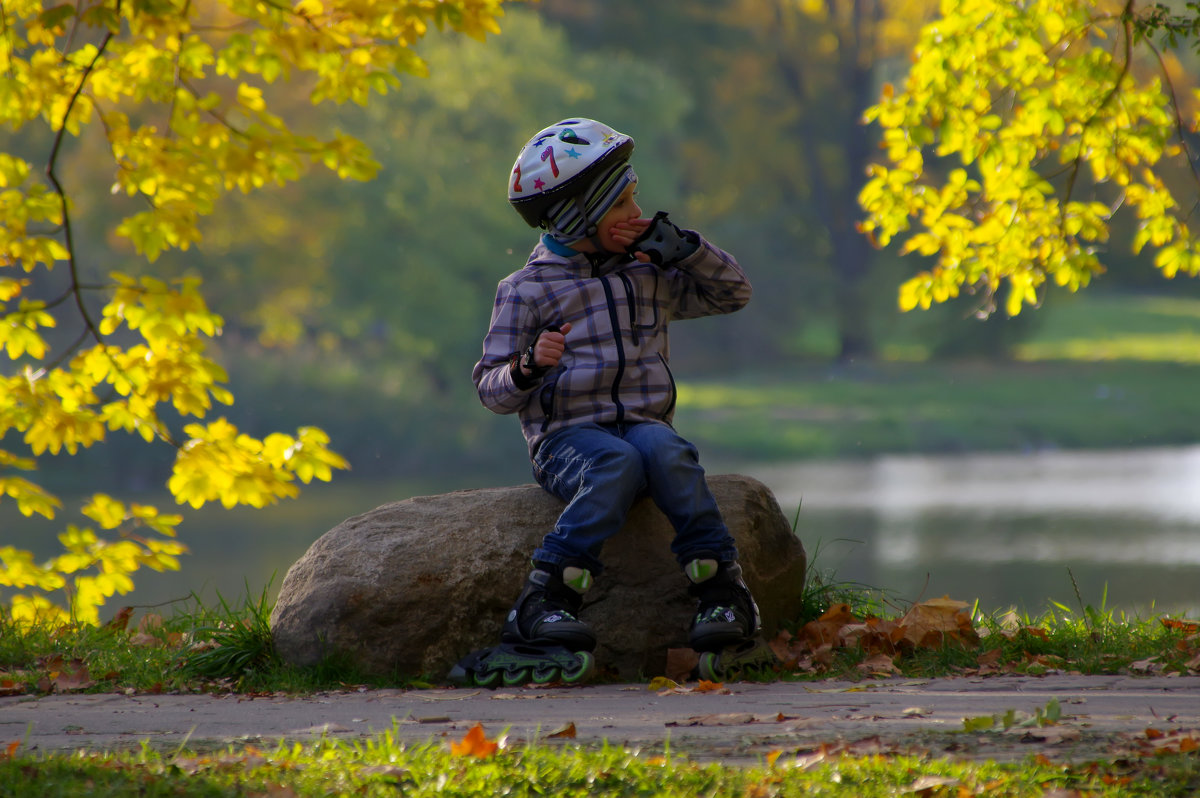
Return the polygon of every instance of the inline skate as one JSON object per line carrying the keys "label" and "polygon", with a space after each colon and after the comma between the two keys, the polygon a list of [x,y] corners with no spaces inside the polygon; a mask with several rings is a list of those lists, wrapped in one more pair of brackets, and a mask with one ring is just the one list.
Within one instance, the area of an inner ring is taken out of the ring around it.
{"label": "inline skate", "polygon": [[714,559],[697,559],[686,564],[685,571],[691,583],[689,593],[698,599],[698,608],[689,633],[689,642],[692,648],[701,654],[698,669],[700,678],[712,681],[731,681],[746,678],[761,678],[777,669],[779,661],[761,636],[761,620],[757,606],[743,579],[740,565],[736,562],[719,562]]}
{"label": "inline skate", "polygon": [[591,586],[591,573],[582,568],[535,564],[520,595],[505,620],[499,645],[474,651],[458,662],[449,672],[448,679],[458,684],[484,687],[511,686],[527,683],[543,684],[556,681],[571,684],[582,682],[594,672],[593,650],[597,641],[591,629],[577,618],[583,594]]}

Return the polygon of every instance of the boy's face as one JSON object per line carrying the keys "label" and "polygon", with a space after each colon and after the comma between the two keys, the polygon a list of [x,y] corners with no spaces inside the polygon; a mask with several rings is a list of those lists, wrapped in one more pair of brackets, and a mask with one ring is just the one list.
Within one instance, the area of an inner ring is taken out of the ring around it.
{"label": "boy's face", "polygon": [[[626,252],[629,247],[645,230],[653,220],[641,219],[641,210],[636,201],[636,183],[630,183],[597,224],[597,238],[604,249],[613,252]],[[590,242],[585,240],[577,243],[574,248],[584,251],[591,251]]]}

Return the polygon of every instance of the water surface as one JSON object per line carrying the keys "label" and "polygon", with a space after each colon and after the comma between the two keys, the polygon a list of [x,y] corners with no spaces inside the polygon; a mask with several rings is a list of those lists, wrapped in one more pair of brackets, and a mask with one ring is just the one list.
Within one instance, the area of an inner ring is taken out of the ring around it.
{"label": "water surface", "polygon": [[[1057,602],[1077,613],[1083,603],[1144,615],[1163,612],[1200,614],[1200,447],[1170,449],[997,455],[884,457],[858,462],[806,462],[787,465],[740,466],[737,470],[763,481],[773,490],[819,570],[836,580],[876,587],[898,605],[946,594],[990,611],[1012,607],[1036,616]],[[196,594],[209,603],[219,595],[238,605],[244,597],[276,592],[288,567],[322,534],[348,517],[415,494],[411,485],[348,482],[309,486],[300,498],[264,510],[207,508],[187,514],[179,535],[192,549],[179,573],[138,572],[134,594],[113,599],[112,606],[156,604]],[[8,502],[0,506],[0,545],[11,543],[45,557],[55,553],[54,535],[63,525],[21,518]]]}

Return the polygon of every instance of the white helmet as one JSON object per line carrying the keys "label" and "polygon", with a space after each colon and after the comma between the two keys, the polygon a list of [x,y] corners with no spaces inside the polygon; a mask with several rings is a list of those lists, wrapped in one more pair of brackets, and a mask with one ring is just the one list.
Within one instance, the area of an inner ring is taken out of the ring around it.
{"label": "white helmet", "polygon": [[596,221],[629,183],[637,179],[627,164],[634,147],[634,139],[594,120],[576,117],[561,121],[541,131],[522,148],[513,167],[508,188],[508,200],[531,227],[543,227],[565,239],[575,239],[590,235]]}

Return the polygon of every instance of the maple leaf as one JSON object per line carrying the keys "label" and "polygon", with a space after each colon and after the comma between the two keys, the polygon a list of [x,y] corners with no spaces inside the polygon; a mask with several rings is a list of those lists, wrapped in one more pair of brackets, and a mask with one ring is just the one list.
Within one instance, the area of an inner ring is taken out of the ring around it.
{"label": "maple leaf", "polygon": [[978,645],[979,638],[971,623],[969,604],[945,596],[939,599],[931,599],[911,607],[898,624],[903,631],[902,640],[915,647],[926,648],[938,648],[947,643],[955,643],[965,646]]}
{"label": "maple leaf", "polygon": [[1190,635],[1200,632],[1200,622],[1165,617],[1160,619],[1161,623],[1165,628],[1182,631]]}
{"label": "maple leaf", "polygon": [[25,692],[25,685],[10,674],[0,674],[0,697],[5,696],[19,695]]}
{"label": "maple leaf", "polygon": [[815,621],[809,622],[800,630],[800,634],[812,649],[817,649],[824,645],[836,645],[839,641],[841,628],[858,621],[848,604],[841,603],[834,605]]}
{"label": "maple leaf", "polygon": [[568,722],[566,725],[555,731],[547,735],[547,738],[560,738],[573,739],[577,737],[577,730],[574,722]]}
{"label": "maple leaf", "polygon": [[55,655],[43,661],[42,665],[48,672],[47,676],[39,680],[38,687],[45,692],[57,691],[64,692],[83,690],[92,687],[95,683],[91,678],[86,664],[80,659],[65,660],[61,655]]}
{"label": "maple leaf", "polygon": [[120,632],[124,632],[127,628],[128,624],[133,612],[134,608],[130,606],[123,606],[112,619],[105,623],[103,628],[111,631]]}
{"label": "maple leaf", "polygon": [[871,657],[859,664],[858,670],[863,673],[872,676],[888,676],[896,674],[900,672],[891,656],[883,653],[879,653]]}
{"label": "maple leaf", "polygon": [[487,739],[482,725],[478,723],[466,733],[461,741],[450,743],[451,753],[456,756],[471,756],[481,759],[485,759],[494,755],[499,747],[499,743]]}

